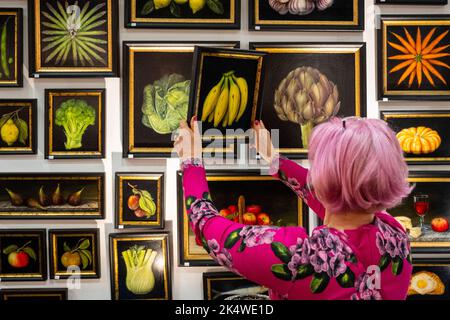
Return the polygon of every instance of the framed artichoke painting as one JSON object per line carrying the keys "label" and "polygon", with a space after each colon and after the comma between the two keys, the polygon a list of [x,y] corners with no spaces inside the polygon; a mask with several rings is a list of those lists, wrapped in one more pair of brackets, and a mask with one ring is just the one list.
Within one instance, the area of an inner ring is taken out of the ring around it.
{"label": "framed artichoke painting", "polygon": [[377,4],[386,4],[405,5],[444,5],[448,4],[448,0],[375,0],[376,5]]}
{"label": "framed artichoke painting", "polygon": [[45,117],[46,121],[45,132],[46,140],[45,156],[47,159],[68,158],[104,158],[105,148],[105,89],[45,89],[46,102]]}
{"label": "framed artichoke painting", "polygon": [[125,3],[125,26],[129,28],[181,28],[204,29],[240,29],[240,16],[241,0],[127,0]]}
{"label": "framed artichoke painting", "polygon": [[47,277],[46,242],[46,231],[39,229],[18,229],[12,230],[2,229],[0,232],[0,279],[2,282],[11,281],[45,281]]}
{"label": "framed artichoke painting", "polygon": [[116,234],[110,234],[110,246],[111,300],[170,300],[172,297],[171,280],[171,267],[169,233],[118,233]]}
{"label": "framed artichoke painting", "polygon": [[334,116],[366,116],[366,52],[365,43],[251,43],[250,48],[267,53],[265,60],[266,68],[272,72],[266,74],[264,83],[263,98],[264,103],[261,118],[269,130],[278,130],[278,144],[277,151],[292,158],[307,158],[309,139],[314,126],[323,122]]}
{"label": "framed artichoke painting", "polygon": [[231,272],[208,272],[203,274],[203,292],[204,300],[269,300],[268,289],[252,282]]}
{"label": "framed artichoke painting", "polygon": [[23,10],[20,8],[0,8],[0,83],[0,87],[23,87],[23,75],[22,71],[23,65],[23,46],[22,42],[23,32]]}
{"label": "framed artichoke painting", "polygon": [[164,229],[164,173],[127,173],[116,173],[115,177],[116,189],[116,212],[115,227],[120,229],[125,228],[137,228],[160,229]]}
{"label": "framed artichoke painting", "polygon": [[55,280],[66,279],[74,275],[84,279],[93,279],[100,278],[101,267],[100,262],[99,235],[99,229],[54,229],[49,231],[50,259],[50,278]]}
{"label": "framed artichoke painting", "polygon": [[191,74],[195,45],[235,48],[240,46],[238,42],[124,42],[123,46],[124,58],[124,76],[126,80],[123,84],[123,157],[169,157],[173,148],[172,133],[178,129],[180,120],[187,118],[189,106],[189,95],[191,88]]}
{"label": "framed artichoke painting", "polygon": [[[261,175],[261,171],[244,170],[240,171],[208,171],[207,178],[211,198],[221,216],[244,225],[254,225],[263,227],[268,225],[283,226],[301,226],[308,229],[309,208],[299,197],[280,181],[271,176]],[[186,209],[188,204],[195,200],[188,198],[185,204],[182,183],[182,174],[178,171],[178,213],[180,266],[206,266],[217,265],[196,237],[190,227]],[[270,198],[261,196],[270,189]]]}
{"label": "framed artichoke painting", "polygon": [[332,31],[364,31],[364,0],[249,0],[249,30],[256,31],[272,30],[285,31],[305,30],[316,31],[321,31],[325,30]]}
{"label": "framed artichoke painting", "polygon": [[449,228],[450,212],[450,200],[448,196],[450,189],[450,173],[438,171],[411,171],[408,181],[416,186],[411,193],[398,207],[387,210],[390,214],[398,220],[408,232],[410,238],[414,262],[419,261],[414,258],[414,254],[434,254],[434,259],[439,259],[439,254],[444,254],[449,252],[450,248],[450,232]]}
{"label": "framed artichoke painting", "polygon": [[431,111],[427,110],[416,110],[414,111],[382,111],[381,116],[397,134],[397,137],[404,152],[406,161],[412,164],[446,164],[450,163],[450,110]]}
{"label": "framed artichoke painting", "polygon": [[414,266],[410,284],[407,296],[407,300],[450,300],[450,265],[435,265],[421,264]]}
{"label": "framed artichoke painting", "polygon": [[104,173],[28,173],[24,174],[20,173],[0,174],[0,219],[104,219]]}
{"label": "framed artichoke painting", "polygon": [[450,100],[450,53],[449,49],[450,39],[450,15],[426,15],[416,16],[382,15],[380,27],[377,33],[378,49],[378,100]]}
{"label": "framed artichoke painting", "polygon": [[68,288],[21,288],[19,289],[0,289],[0,301],[22,301],[26,302],[31,301],[57,301],[68,300]]}
{"label": "framed artichoke painting", "polygon": [[30,33],[29,40],[29,69],[30,77],[115,77],[119,75],[118,18],[118,1],[110,0],[100,0],[96,1],[84,0],[28,0]]}
{"label": "framed artichoke painting", "polygon": [[0,99],[0,155],[13,154],[36,154],[37,148],[37,99]]}

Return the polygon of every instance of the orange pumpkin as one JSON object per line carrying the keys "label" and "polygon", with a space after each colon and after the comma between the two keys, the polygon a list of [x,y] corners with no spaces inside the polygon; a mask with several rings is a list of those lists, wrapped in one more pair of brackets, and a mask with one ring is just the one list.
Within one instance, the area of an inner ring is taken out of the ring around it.
{"label": "orange pumpkin", "polygon": [[428,154],[433,152],[437,150],[441,144],[441,138],[438,133],[438,132],[427,127],[420,126],[418,127],[413,127],[401,130],[397,135],[397,138],[400,144],[403,151],[407,153],[417,154]]}

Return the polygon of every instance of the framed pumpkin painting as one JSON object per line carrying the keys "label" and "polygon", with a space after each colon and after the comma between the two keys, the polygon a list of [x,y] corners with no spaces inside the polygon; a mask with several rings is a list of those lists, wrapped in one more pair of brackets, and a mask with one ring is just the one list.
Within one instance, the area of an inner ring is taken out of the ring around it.
{"label": "framed pumpkin painting", "polygon": [[182,28],[205,29],[240,29],[240,16],[241,0],[197,0],[193,1],[181,0],[127,0],[125,3],[125,26],[129,28]]}
{"label": "framed pumpkin painting", "polygon": [[450,40],[450,15],[422,15],[418,16],[382,15],[380,19],[380,27],[377,33],[378,51],[378,100],[450,100],[450,52],[449,48]]}
{"label": "framed pumpkin painting", "polygon": [[[366,49],[364,43],[250,43],[251,50],[266,52],[265,62],[267,70],[264,81],[262,114],[261,118],[269,130],[278,130],[278,142],[277,151],[292,158],[307,158],[309,139],[314,126],[323,122],[334,116],[366,116]],[[314,105],[314,112],[308,117],[305,112]],[[320,94],[314,94],[314,89],[320,87]]]}
{"label": "framed pumpkin painting", "polygon": [[22,41],[23,33],[23,10],[20,8],[0,8],[0,30],[1,34],[0,47],[0,87],[23,87],[23,76],[22,72],[23,62],[23,45]]}
{"label": "framed pumpkin painting", "polygon": [[249,0],[249,30],[256,31],[272,30],[285,31],[305,30],[318,31],[328,30],[329,31],[364,31],[364,0],[293,0]]}
{"label": "framed pumpkin painting", "polygon": [[119,75],[118,18],[118,1],[106,0],[91,1],[87,0],[71,0],[67,1],[61,0],[28,0],[30,33],[29,40],[29,67],[30,77],[114,77]]}

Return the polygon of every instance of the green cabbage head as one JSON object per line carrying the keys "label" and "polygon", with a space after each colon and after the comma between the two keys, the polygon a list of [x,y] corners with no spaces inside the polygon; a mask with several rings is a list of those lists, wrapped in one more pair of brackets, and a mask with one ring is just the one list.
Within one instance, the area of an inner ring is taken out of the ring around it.
{"label": "green cabbage head", "polygon": [[143,116],[142,121],[143,125],[151,129],[160,134],[170,134],[179,127],[180,121],[187,118],[188,108],[189,102],[190,80],[186,80],[182,75],[176,74],[169,74],[151,84],[147,85],[144,89],[144,100],[142,108]]}

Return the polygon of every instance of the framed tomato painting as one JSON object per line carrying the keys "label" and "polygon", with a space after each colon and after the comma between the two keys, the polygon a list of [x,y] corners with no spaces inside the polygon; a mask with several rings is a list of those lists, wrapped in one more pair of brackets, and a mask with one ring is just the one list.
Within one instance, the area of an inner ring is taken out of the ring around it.
{"label": "framed tomato painting", "polygon": [[0,47],[0,87],[23,87],[23,45],[22,41],[23,33],[23,10],[20,8],[0,8],[0,30],[1,34]]}
{"label": "framed tomato painting", "polygon": [[378,51],[378,100],[450,100],[450,52],[449,48],[450,40],[450,15],[421,15],[417,16],[407,15],[403,16],[397,15],[381,15],[380,20],[380,27],[377,33]]}

